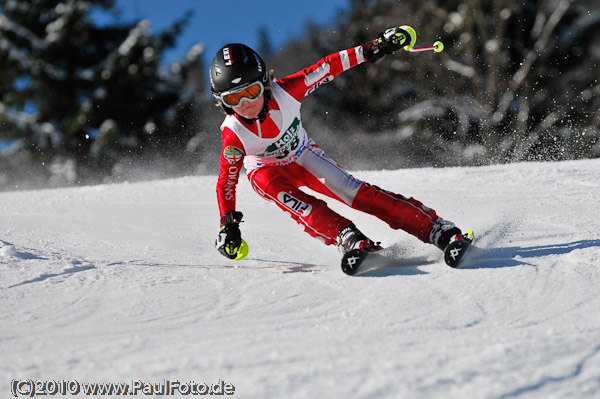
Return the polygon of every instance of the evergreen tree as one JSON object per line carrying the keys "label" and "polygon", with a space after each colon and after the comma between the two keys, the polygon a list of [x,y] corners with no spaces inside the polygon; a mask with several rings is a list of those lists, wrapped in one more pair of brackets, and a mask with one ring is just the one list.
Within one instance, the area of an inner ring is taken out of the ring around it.
{"label": "evergreen tree", "polygon": [[[515,3],[504,0],[405,0],[401,2],[389,0],[353,0],[333,28],[311,28],[305,40],[291,44],[271,60],[276,69],[290,73],[292,59],[296,69],[307,66],[327,54],[364,43],[391,26],[407,24],[415,28],[418,35],[417,45],[429,45],[441,39],[447,47],[442,53],[398,53],[375,64],[367,63],[346,72],[307,98],[302,112],[310,115],[306,123],[321,144],[331,139],[332,145],[326,145],[330,152],[341,154],[358,147],[367,163],[354,163],[351,167],[363,167],[374,161],[377,167],[397,167],[407,165],[452,165],[542,159],[563,159],[600,156],[598,69],[599,62],[600,16],[596,0],[530,0]],[[365,135],[369,136],[369,147],[361,146]]]}
{"label": "evergreen tree", "polygon": [[206,89],[203,80],[190,80],[188,75],[203,69],[197,48],[189,53],[194,57],[173,65],[166,71],[161,64],[162,52],[172,46],[192,14],[185,15],[166,30],[156,35],[151,32],[149,21],[143,20],[130,23],[99,26],[92,13],[114,10],[114,0],[0,0],[0,67],[0,139],[17,140],[22,149],[35,161],[46,165],[57,160],[69,161],[76,165],[76,180],[86,182],[111,175],[115,165],[149,159],[157,155],[168,157],[183,150],[199,125],[199,98],[188,93]]}
{"label": "evergreen tree", "polygon": [[[443,91],[430,86],[437,95],[422,102],[422,106],[437,110],[438,117],[434,119],[438,127],[429,127],[431,132],[436,132],[443,140],[439,142],[440,147],[450,140],[459,148],[463,147],[474,162],[502,162],[538,159],[542,160],[600,156],[597,128],[594,124],[594,116],[597,111],[598,93],[594,94],[599,60],[596,41],[600,38],[600,16],[595,1],[547,0],[531,0],[519,3],[504,1],[430,1],[416,14],[424,32],[441,32],[448,50],[443,53],[439,64],[430,63],[420,72],[435,76],[445,73],[448,77]],[[422,82],[432,81],[426,75],[422,75]],[[411,119],[409,110],[404,116],[406,120]]]}

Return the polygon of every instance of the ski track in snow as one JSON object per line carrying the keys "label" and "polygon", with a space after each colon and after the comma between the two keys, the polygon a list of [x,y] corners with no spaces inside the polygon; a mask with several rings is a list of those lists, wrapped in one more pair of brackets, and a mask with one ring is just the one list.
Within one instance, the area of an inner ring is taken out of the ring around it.
{"label": "ski track in snow", "polygon": [[213,248],[218,226],[214,175],[142,183],[0,193],[0,351],[0,396],[9,398],[12,379],[75,380],[82,382],[160,382],[166,379],[212,383],[222,379],[234,385],[236,398],[599,398],[600,392],[600,231],[597,217],[600,194],[600,159],[554,163],[525,163],[484,167],[355,172],[355,176],[383,188],[419,199],[462,227],[474,229],[478,243],[463,269],[446,268],[439,251],[371,217],[329,200],[331,207],[351,218],[368,236],[383,243],[394,256],[389,265],[352,278],[340,272],[340,253],[310,237],[274,205],[261,200],[242,178],[238,190],[239,208],[245,216],[240,230],[250,246],[250,256],[240,263],[226,260]]}

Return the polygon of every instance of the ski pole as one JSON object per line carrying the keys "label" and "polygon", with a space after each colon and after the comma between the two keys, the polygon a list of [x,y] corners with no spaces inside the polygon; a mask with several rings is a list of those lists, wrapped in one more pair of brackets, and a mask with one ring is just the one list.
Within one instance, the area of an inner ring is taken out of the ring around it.
{"label": "ski pole", "polygon": [[438,53],[442,51],[443,51],[444,47],[443,43],[440,41],[436,41],[432,46],[418,47],[412,47],[407,51],[411,52],[434,51]]}

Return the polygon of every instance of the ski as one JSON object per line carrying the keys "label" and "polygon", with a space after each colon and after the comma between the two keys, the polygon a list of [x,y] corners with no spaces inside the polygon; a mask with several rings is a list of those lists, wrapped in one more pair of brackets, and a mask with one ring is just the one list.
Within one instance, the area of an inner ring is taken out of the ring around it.
{"label": "ski", "polygon": [[[368,265],[365,269],[365,260],[368,258],[372,260],[376,260],[377,264],[382,263],[378,266],[383,266],[387,262],[389,263],[390,259],[376,254],[382,249],[370,252],[360,249],[352,249],[343,256],[341,264],[342,271],[346,274],[353,276],[369,269]],[[371,264],[373,262],[367,262]]]}
{"label": "ski", "polygon": [[447,245],[444,251],[444,257],[445,263],[449,266],[453,268],[459,267],[462,262],[469,252],[472,247],[474,240],[474,235],[472,230],[470,230],[463,236],[461,235],[457,235],[456,238]]}
{"label": "ski", "polygon": [[367,251],[359,249],[354,249],[344,254],[342,259],[341,266],[343,272],[348,275],[355,275],[358,271],[361,265],[366,258],[369,254]]}
{"label": "ski", "polygon": [[[382,249],[371,252],[359,249],[353,249],[343,255],[341,263],[342,271],[346,274],[352,276],[360,274],[376,269],[401,265],[402,266],[408,266],[415,265],[423,263],[423,259],[409,259],[406,252],[399,254],[397,249],[390,252]],[[464,235],[457,235],[448,245],[444,251],[444,260],[447,265],[453,268],[458,268],[462,263],[474,246],[474,234],[471,229]]]}

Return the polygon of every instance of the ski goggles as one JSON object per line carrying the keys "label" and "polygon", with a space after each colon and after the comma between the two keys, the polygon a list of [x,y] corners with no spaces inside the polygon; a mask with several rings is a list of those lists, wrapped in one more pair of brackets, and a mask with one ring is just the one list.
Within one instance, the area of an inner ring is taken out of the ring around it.
{"label": "ski goggles", "polygon": [[228,107],[235,108],[241,106],[244,101],[250,102],[251,103],[257,100],[264,92],[264,87],[261,81],[257,81],[244,86],[239,88],[220,93],[217,96],[218,100]]}

